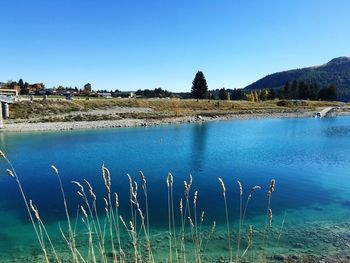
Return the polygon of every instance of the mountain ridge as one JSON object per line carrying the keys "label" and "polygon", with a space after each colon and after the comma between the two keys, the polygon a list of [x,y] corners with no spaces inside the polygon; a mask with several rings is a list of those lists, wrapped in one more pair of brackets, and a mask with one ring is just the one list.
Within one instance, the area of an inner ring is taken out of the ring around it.
{"label": "mountain ridge", "polygon": [[295,80],[300,81],[304,81],[308,83],[317,83],[321,86],[325,87],[330,85],[334,85],[337,87],[338,99],[350,101],[350,57],[344,56],[334,58],[326,63],[321,65],[283,71],[270,74],[256,81],[249,85],[244,88],[246,90],[273,89],[277,89],[283,87],[286,82]]}

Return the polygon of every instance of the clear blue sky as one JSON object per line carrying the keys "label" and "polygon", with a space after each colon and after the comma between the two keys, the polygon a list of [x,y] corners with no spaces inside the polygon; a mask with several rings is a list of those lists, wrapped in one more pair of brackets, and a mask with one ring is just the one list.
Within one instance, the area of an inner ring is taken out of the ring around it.
{"label": "clear blue sky", "polygon": [[121,90],[152,89],[159,87],[173,91],[189,91],[195,74],[199,69],[204,72],[210,89],[222,88],[241,88],[270,73],[295,68],[322,64],[335,57],[342,56],[350,56],[350,0],[344,0],[226,0],[149,0],[145,1],[135,0],[0,0],[0,30],[1,34],[0,49],[0,81],[24,79],[29,82],[43,82],[49,87],[61,85],[82,87],[85,83],[90,82],[94,89]]}

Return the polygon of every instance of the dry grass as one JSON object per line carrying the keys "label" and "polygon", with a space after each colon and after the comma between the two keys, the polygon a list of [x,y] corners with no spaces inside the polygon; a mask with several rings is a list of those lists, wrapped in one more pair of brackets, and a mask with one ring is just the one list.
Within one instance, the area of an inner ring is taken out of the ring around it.
{"label": "dry grass", "polygon": [[[10,106],[10,119],[18,119],[41,118],[43,122],[50,121],[48,117],[53,117],[60,118],[56,115],[63,114],[78,113],[82,116],[86,113],[93,110],[106,110],[106,113],[99,118],[103,118],[110,119],[108,110],[116,107],[137,108],[148,108],[154,111],[150,113],[137,113],[133,112],[121,114],[115,117],[127,118],[158,118],[201,115],[208,116],[232,114],[288,112],[311,110],[321,107],[332,106],[341,106],[340,102],[329,102],[307,101],[298,104],[294,104],[286,106],[277,106],[278,101],[251,102],[245,101],[234,101],[202,100],[198,101],[194,100],[168,99],[102,99],[76,100],[70,101],[55,99],[50,99],[46,101],[36,100],[32,102],[26,101],[18,102]],[[91,117],[86,117],[81,120],[95,120]]]}

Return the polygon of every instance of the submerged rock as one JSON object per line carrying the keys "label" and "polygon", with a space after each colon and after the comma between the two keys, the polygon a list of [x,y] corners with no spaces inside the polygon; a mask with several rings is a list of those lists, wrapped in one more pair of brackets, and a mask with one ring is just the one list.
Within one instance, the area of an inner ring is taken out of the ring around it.
{"label": "submerged rock", "polygon": [[281,260],[282,261],[286,259],[286,256],[282,254],[277,254],[273,256],[273,259],[277,260]]}

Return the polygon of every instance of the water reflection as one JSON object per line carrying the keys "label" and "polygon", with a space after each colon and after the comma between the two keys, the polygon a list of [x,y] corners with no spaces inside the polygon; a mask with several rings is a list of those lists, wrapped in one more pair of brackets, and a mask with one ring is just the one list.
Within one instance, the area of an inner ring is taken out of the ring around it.
{"label": "water reflection", "polygon": [[191,150],[192,152],[191,156],[192,162],[192,168],[194,172],[202,172],[203,170],[203,166],[205,162],[206,158],[206,147],[208,131],[208,125],[205,123],[201,123],[195,125],[192,130],[192,136],[191,140],[192,144]]}

